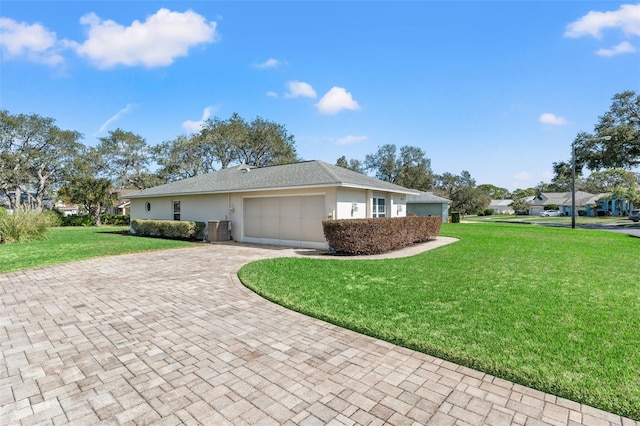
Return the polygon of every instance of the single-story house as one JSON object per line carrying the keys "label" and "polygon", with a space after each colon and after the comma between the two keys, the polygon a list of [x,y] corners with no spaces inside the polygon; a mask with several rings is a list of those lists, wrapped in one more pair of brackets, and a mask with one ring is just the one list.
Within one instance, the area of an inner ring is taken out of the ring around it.
{"label": "single-story house", "polygon": [[443,223],[448,222],[449,208],[450,200],[437,196],[430,192],[421,192],[416,195],[408,195],[406,200],[407,206],[407,213],[414,214],[417,216],[427,216],[440,217]]}
{"label": "single-story house", "polygon": [[494,214],[514,214],[515,212],[511,205],[514,201],[511,199],[504,199],[500,200],[491,200],[488,208],[493,210]]}
{"label": "single-story house", "polygon": [[[586,216],[597,216],[597,211],[600,210],[604,211],[611,215],[623,215],[625,209],[630,210],[630,203],[625,200],[617,200],[613,198],[611,193],[592,194],[584,191],[576,191],[575,197],[576,213],[583,211]],[[534,198],[529,204],[529,214],[536,215],[544,210],[545,206],[556,206],[566,216],[571,216],[572,196],[571,192],[554,193],[545,192]]]}
{"label": "single-story house", "polygon": [[117,194],[118,201],[112,206],[106,209],[106,213],[116,215],[128,215],[130,212],[130,201],[127,197],[128,194],[138,191],[133,189],[117,189],[112,192]]}
{"label": "single-story house", "polygon": [[243,165],[228,168],[132,193],[125,195],[131,201],[130,210],[131,219],[187,220],[194,221],[228,221],[231,228],[230,234],[234,241],[325,249],[327,245],[322,226],[322,219],[372,218],[381,217],[401,217],[406,215],[406,201],[408,196],[419,192],[320,161],[307,161],[296,163],[257,168]]}

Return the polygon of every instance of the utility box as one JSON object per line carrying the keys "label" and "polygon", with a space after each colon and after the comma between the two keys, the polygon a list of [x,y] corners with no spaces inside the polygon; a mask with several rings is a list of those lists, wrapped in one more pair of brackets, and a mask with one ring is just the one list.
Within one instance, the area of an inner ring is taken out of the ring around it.
{"label": "utility box", "polygon": [[230,221],[226,220],[220,221],[208,221],[208,241],[212,242],[227,241],[231,240],[230,227]]}

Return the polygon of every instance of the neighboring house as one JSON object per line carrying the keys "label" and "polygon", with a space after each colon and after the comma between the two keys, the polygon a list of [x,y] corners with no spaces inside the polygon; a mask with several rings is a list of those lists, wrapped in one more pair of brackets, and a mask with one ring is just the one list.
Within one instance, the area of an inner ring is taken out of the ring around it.
{"label": "neighboring house", "polygon": [[[623,216],[625,211],[631,210],[631,204],[625,200],[618,200],[613,197],[611,193],[593,194],[581,191],[576,191],[575,201],[577,213],[584,210],[586,216],[597,216],[598,210],[605,211],[608,215],[617,216]],[[571,216],[572,196],[572,192],[565,192],[561,193],[542,193],[529,202],[530,209],[529,213],[534,216],[543,211],[545,206],[555,205],[562,212],[567,216]]]}
{"label": "neighboring house", "polygon": [[491,200],[490,204],[488,208],[493,210],[494,214],[515,214],[514,209],[510,206],[514,201],[511,199],[504,199],[502,200]]}
{"label": "neighboring house", "polygon": [[106,213],[116,215],[126,215],[130,214],[130,200],[126,196],[131,193],[138,192],[138,190],[132,189],[117,189],[112,192],[117,193],[118,199],[115,205],[107,209],[106,208]]}
{"label": "neighboring house", "polygon": [[406,197],[418,192],[320,161],[308,161],[297,163],[257,168],[244,165],[232,167],[132,193],[125,195],[131,202],[131,219],[189,220],[206,222],[213,221],[230,221],[231,235],[234,241],[327,249],[322,224],[323,219],[344,219],[406,216]]}
{"label": "neighboring house", "polygon": [[406,200],[407,206],[407,213],[414,214],[417,216],[435,216],[440,217],[443,223],[448,222],[449,208],[450,200],[437,196],[430,192],[421,192],[416,195],[408,195]]}
{"label": "neighboring house", "polygon": [[61,201],[57,201],[53,206],[53,208],[59,211],[65,216],[77,215],[79,212],[79,206],[75,204],[66,204]]}

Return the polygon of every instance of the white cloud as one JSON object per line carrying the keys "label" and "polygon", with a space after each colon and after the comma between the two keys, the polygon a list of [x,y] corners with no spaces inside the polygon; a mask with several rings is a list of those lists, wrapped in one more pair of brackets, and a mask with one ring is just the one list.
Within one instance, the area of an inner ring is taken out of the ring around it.
{"label": "white cloud", "polygon": [[611,57],[619,54],[632,53],[636,52],[637,50],[632,44],[627,41],[624,41],[610,49],[599,49],[596,53],[600,56]]}
{"label": "white cloud", "polygon": [[526,172],[522,171],[524,172],[520,172],[514,175],[514,178],[519,181],[527,181],[531,179],[532,177],[531,173]]}
{"label": "white cloud", "polygon": [[271,97],[276,98],[278,97],[278,94],[276,92],[272,91],[267,91],[266,94],[267,97]]}
{"label": "white cloud", "polygon": [[117,65],[154,67],[170,65],[177,57],[186,56],[190,48],[196,45],[216,41],[216,22],[208,22],[204,17],[190,10],[183,13],[171,11],[162,7],[154,15],[148,16],[145,22],[135,21],[128,27],[123,26],[111,20],[101,20],[96,14],[92,13],[83,16],[80,20],[81,24],[88,26],[88,39],[83,43],[76,46],[77,54],[88,57],[99,68],[110,68]]}
{"label": "white cloud", "polygon": [[100,128],[96,134],[98,134],[106,130],[109,125],[131,110],[132,109],[134,105],[132,104],[127,104],[124,108],[119,111],[113,116],[106,121],[105,122]]}
{"label": "white cloud", "polygon": [[210,117],[212,112],[214,111],[214,107],[209,106],[209,107],[204,108],[203,113],[201,120],[197,121],[187,120],[182,123],[182,127],[186,130],[192,133],[199,132],[202,128],[202,124]]}
{"label": "white cloud", "polygon": [[305,82],[295,81],[291,81],[287,83],[289,91],[284,96],[288,98],[303,97],[316,98],[316,93],[312,86]]}
{"label": "white cloud", "polygon": [[0,17],[0,44],[2,47],[4,57],[8,59],[21,57],[25,57],[29,60],[35,62],[50,65],[57,65],[64,62],[64,58],[60,55],[59,51],[67,47],[70,43],[65,40],[58,40],[56,34],[47,29],[39,23],[31,24],[23,22],[18,22],[9,18]]}
{"label": "white cloud", "polygon": [[554,125],[557,126],[565,125],[568,123],[567,119],[563,117],[557,116],[551,113],[544,113],[539,117],[539,121],[544,124]]}
{"label": "white cloud", "polygon": [[276,59],[272,58],[269,58],[264,62],[253,65],[257,68],[266,69],[271,68],[275,68],[281,65],[281,62]]}
{"label": "white cloud", "polygon": [[353,98],[350,92],[347,91],[343,88],[334,86],[324,95],[316,105],[320,114],[330,115],[334,115],[345,109],[352,110],[357,110],[361,108]]}
{"label": "white cloud", "polygon": [[576,21],[571,23],[566,27],[565,36],[575,38],[589,35],[601,39],[603,30],[609,28],[620,28],[627,36],[640,36],[640,4],[630,5],[632,4],[621,5],[618,10],[614,11],[604,12],[591,11]]}
{"label": "white cloud", "polygon": [[335,143],[338,145],[347,145],[356,143],[364,141],[368,139],[368,136],[364,135],[359,136],[349,135],[345,137],[340,139]]}

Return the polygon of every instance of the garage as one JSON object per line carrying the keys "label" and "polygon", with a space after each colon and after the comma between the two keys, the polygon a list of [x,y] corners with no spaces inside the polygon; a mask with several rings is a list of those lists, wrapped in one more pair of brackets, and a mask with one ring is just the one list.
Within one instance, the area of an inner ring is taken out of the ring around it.
{"label": "garage", "polygon": [[326,242],[322,226],[322,221],[326,216],[325,195],[320,195],[301,196],[259,197],[252,198],[248,197],[243,199],[243,217],[244,241],[253,243],[279,245],[297,247],[326,248]]}

